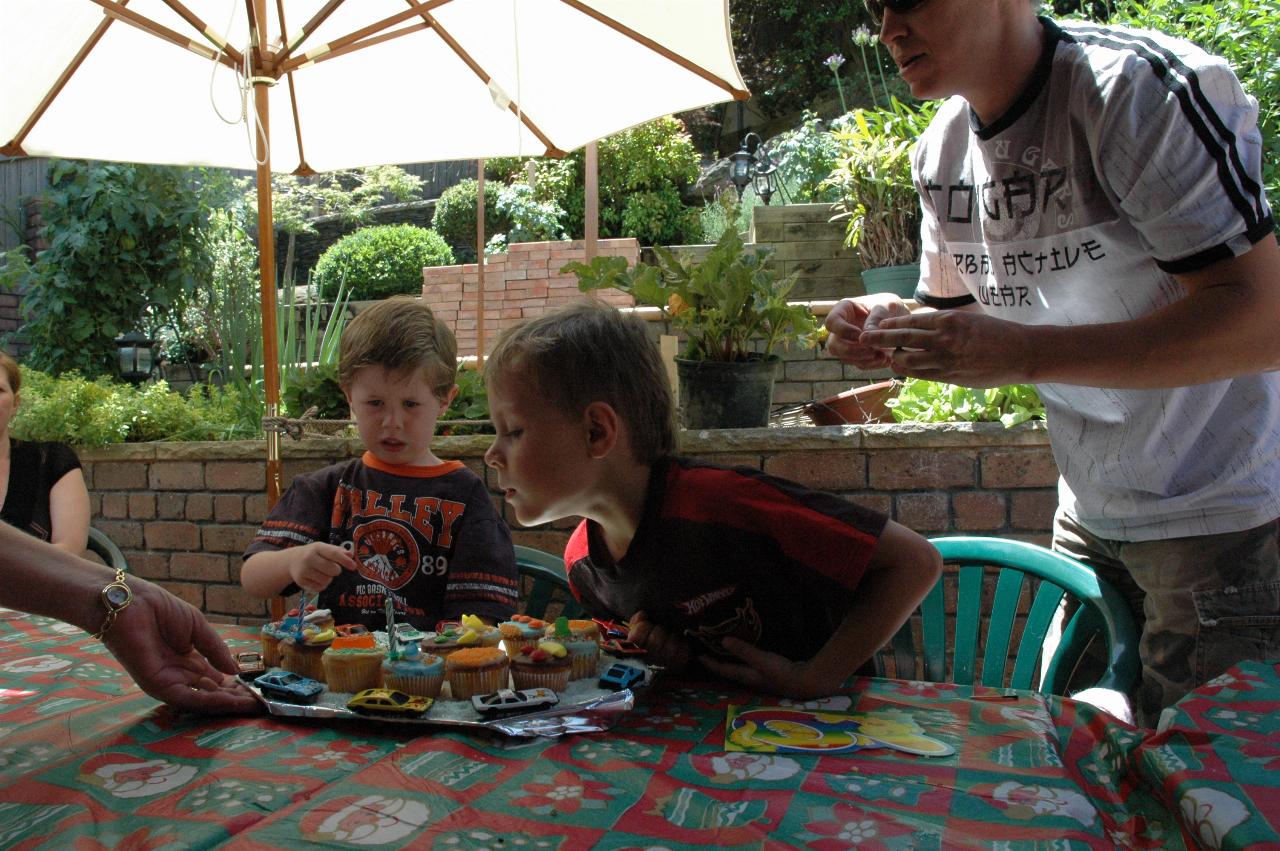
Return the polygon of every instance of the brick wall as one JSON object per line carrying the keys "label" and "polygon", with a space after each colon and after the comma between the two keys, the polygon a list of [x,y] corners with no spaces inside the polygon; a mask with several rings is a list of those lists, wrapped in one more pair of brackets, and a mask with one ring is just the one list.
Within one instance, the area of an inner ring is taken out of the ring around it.
{"label": "brick wall", "polygon": [[[572,241],[521,243],[513,244],[506,253],[490,256],[485,263],[484,327],[486,352],[500,331],[524,318],[535,316],[583,297],[577,286],[576,276],[559,272],[566,263],[585,260],[584,241]],[[478,264],[452,266],[424,268],[422,298],[442,320],[453,328],[457,338],[459,356],[475,356],[477,342]],[[598,241],[597,254],[623,256],[633,265],[639,254],[638,242],[631,238]],[[601,300],[621,307],[632,306],[633,300],[617,290],[599,292]]]}
{"label": "brick wall", "polygon": [[[681,432],[681,452],[721,463],[744,464],[840,494],[887,513],[922,534],[989,534],[1047,543],[1056,497],[1056,472],[1043,425],[1028,424],[1007,430],[996,424],[943,424]],[[227,443],[117,445],[80,451],[90,491],[94,523],[123,549],[134,573],[155,581],[208,613],[214,620],[256,623],[266,618],[265,602],[245,596],[238,583],[241,554],[266,513],[264,443],[246,441]],[[282,442],[285,483],[298,473],[357,455],[362,447],[354,439],[320,438]],[[496,504],[503,505],[481,459],[492,438],[478,435],[439,438],[434,449],[442,457],[459,459],[489,483]],[[570,520],[526,530],[502,506],[517,543],[559,554],[575,524]]]}

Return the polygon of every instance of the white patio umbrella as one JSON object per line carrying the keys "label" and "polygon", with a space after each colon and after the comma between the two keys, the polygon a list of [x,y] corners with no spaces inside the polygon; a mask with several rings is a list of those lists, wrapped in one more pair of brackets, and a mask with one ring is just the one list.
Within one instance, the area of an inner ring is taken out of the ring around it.
{"label": "white patio umbrella", "polygon": [[[270,172],[302,174],[361,166],[519,155],[559,155],[602,137],[669,113],[749,95],[734,63],[726,0],[271,0],[0,0],[0,154],[257,169],[267,415],[277,416],[279,386]],[[278,435],[268,434],[267,496],[274,503],[281,487]]]}

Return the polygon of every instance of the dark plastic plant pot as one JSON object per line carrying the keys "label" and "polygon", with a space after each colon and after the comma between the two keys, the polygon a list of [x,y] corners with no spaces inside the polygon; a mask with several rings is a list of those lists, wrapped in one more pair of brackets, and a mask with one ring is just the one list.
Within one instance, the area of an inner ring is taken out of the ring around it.
{"label": "dark plastic plant pot", "polygon": [[679,387],[681,425],[688,430],[768,427],[773,387],[781,359],[775,356],[739,362],[676,359]]}

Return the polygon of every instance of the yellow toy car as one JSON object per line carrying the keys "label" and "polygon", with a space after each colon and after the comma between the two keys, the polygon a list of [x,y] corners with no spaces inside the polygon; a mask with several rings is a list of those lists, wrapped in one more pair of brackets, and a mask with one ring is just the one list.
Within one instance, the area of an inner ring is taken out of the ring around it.
{"label": "yellow toy car", "polygon": [[348,701],[347,708],[360,713],[417,716],[427,711],[435,701],[430,697],[413,696],[397,690],[384,688],[373,688],[359,692]]}

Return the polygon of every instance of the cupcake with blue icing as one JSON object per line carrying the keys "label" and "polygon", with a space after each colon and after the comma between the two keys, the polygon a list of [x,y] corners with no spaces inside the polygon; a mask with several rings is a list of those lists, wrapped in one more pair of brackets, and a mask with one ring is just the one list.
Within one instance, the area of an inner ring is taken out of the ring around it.
{"label": "cupcake with blue icing", "polygon": [[522,614],[514,614],[509,621],[502,622],[498,626],[504,648],[509,656],[514,659],[524,647],[534,647],[545,638],[546,632],[550,625],[547,621]]}
{"label": "cupcake with blue icing", "polygon": [[598,672],[600,653],[599,643],[600,634],[598,625],[593,620],[577,619],[569,619],[562,616],[546,629],[545,637],[563,645],[568,652],[571,662],[571,680],[595,678]]}
{"label": "cupcake with blue icing", "polygon": [[443,658],[434,654],[423,652],[415,642],[402,647],[396,658],[389,656],[383,660],[381,667],[384,685],[388,688],[398,690],[411,695],[434,698],[438,697],[445,678],[445,666]]}

